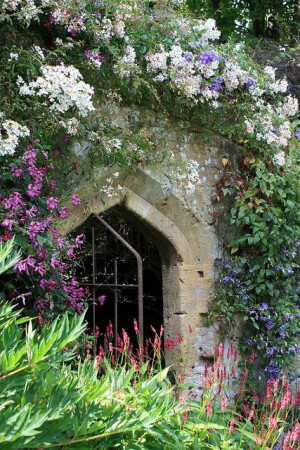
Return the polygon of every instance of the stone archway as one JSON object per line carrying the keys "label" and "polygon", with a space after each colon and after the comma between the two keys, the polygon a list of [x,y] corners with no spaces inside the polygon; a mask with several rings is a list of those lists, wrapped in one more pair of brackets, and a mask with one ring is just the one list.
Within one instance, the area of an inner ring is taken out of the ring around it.
{"label": "stone archway", "polygon": [[[195,377],[204,368],[205,358],[209,357],[214,338],[213,330],[203,324],[202,318],[208,313],[207,302],[212,290],[214,256],[212,249],[214,242],[210,229],[194,217],[192,213],[186,209],[179,199],[172,195],[166,195],[159,182],[148,174],[141,171],[132,175],[121,173],[116,181],[123,189],[114,196],[104,198],[104,202],[95,195],[97,187],[85,185],[77,191],[82,199],[82,203],[79,207],[72,209],[71,216],[64,224],[63,232],[67,233],[74,230],[81,224],[93,213],[99,214],[109,209],[115,209],[126,219],[127,215],[135,218],[135,226],[156,245],[161,257],[162,265],[165,339],[171,337],[176,341],[179,334],[184,341],[166,354],[166,365],[172,365],[188,377]],[[106,169],[98,179],[97,184],[101,186],[113,171]]]}

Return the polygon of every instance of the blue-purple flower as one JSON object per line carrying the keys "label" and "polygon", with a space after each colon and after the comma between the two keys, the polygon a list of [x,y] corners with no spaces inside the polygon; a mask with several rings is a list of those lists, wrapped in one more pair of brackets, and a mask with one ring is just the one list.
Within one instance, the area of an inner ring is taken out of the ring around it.
{"label": "blue-purple flower", "polygon": [[227,284],[231,282],[232,280],[232,278],[228,276],[225,276],[222,280],[221,282],[224,284]]}
{"label": "blue-purple flower", "polygon": [[212,91],[219,92],[221,88],[221,86],[224,80],[224,77],[220,76],[221,77],[217,77],[213,82],[209,88]]}
{"label": "blue-purple flower", "polygon": [[271,330],[272,329],[274,325],[272,320],[269,318],[267,318],[265,326],[267,330]]}
{"label": "blue-purple flower", "polygon": [[288,267],[285,271],[285,275],[287,276],[291,275],[294,271],[293,271],[292,267]]}
{"label": "blue-purple flower", "polygon": [[185,59],[188,63],[189,62],[191,61],[193,57],[193,53],[191,52],[187,52],[185,55]]}
{"label": "blue-purple flower", "polygon": [[275,348],[269,348],[267,351],[267,356],[269,357],[273,356],[275,352]]}
{"label": "blue-purple flower", "polygon": [[267,310],[269,307],[267,303],[262,303],[260,306],[259,310],[263,311],[261,310]]}
{"label": "blue-purple flower", "polygon": [[218,59],[217,55],[213,52],[203,52],[200,56],[200,60],[202,64],[207,64]]}
{"label": "blue-purple flower", "polygon": [[245,86],[247,89],[250,88],[250,87],[255,85],[255,80],[251,77],[250,76],[248,80],[245,84]]}

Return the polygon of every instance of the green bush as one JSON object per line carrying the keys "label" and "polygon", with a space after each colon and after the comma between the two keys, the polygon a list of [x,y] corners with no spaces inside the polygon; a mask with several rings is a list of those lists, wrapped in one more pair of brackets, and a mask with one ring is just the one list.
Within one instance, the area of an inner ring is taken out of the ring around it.
{"label": "green bush", "polygon": [[[273,386],[269,387],[269,395],[260,413],[255,404],[242,396],[244,383],[240,383],[239,400],[236,404],[228,394],[231,383],[227,379],[222,364],[221,353],[202,380],[202,395],[200,401],[184,399],[180,384],[173,387],[167,377],[168,368],[155,373],[148,371],[148,363],[143,364],[137,371],[136,366],[114,368],[107,358],[103,359],[101,371],[96,359],[87,358],[84,362],[76,361],[74,354],[65,347],[75,341],[84,330],[83,317],[70,319],[67,315],[48,326],[44,325],[39,333],[33,329],[32,322],[22,317],[9,303],[1,303],[0,308],[0,395],[1,409],[0,446],[6,449],[61,448],[100,448],[147,449],[164,447],[170,449],[201,448],[206,449],[248,449],[251,442],[252,448],[273,448],[288,423],[291,402],[290,395],[283,408],[283,400],[291,391]],[[274,400],[279,402],[279,410],[273,410]]]}
{"label": "green bush", "polygon": [[[237,352],[231,347],[228,351],[227,362],[224,358],[224,346],[220,344],[217,358],[201,377],[201,392],[200,401],[184,399],[183,386],[179,381],[173,386],[167,377],[168,369],[155,370],[159,365],[152,364],[138,352],[140,365],[129,351],[128,334],[123,334],[124,345],[120,351],[120,359],[124,364],[122,368],[111,356],[116,349],[109,349],[110,354],[101,354],[92,359],[89,355],[83,363],[70,349],[70,344],[78,339],[85,329],[84,315],[70,319],[67,314],[48,325],[44,324],[38,332],[34,328],[30,319],[22,317],[20,312],[7,302],[0,302],[0,407],[1,413],[0,436],[0,447],[6,449],[61,448],[96,448],[151,449],[164,447],[170,449],[248,449],[251,442],[252,448],[273,448],[287,427],[292,428],[291,411],[294,404],[285,377],[282,382],[270,380],[266,394],[261,399],[261,409],[256,408],[259,400],[255,391],[251,397],[243,391],[248,372],[240,379],[236,402],[230,392],[236,380],[235,367]],[[0,267],[5,260],[7,270],[16,260],[12,243],[1,244]],[[287,432],[283,441],[283,449],[296,449],[299,442],[299,423],[292,430]],[[160,336],[156,335],[153,344],[155,355],[160,358]]]}

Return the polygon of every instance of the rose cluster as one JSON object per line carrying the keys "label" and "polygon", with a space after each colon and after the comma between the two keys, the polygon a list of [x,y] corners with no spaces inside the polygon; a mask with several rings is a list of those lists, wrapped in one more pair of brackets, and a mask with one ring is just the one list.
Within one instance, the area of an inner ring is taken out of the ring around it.
{"label": "rose cluster", "polygon": [[55,112],[64,113],[74,108],[82,118],[88,115],[87,114],[95,109],[92,103],[92,96],[95,90],[89,85],[82,81],[82,76],[78,69],[72,66],[59,65],[55,66],[50,66],[46,65],[41,67],[42,76],[26,84],[20,76],[18,80],[20,87],[19,91],[21,95],[32,96],[37,96],[46,99],[50,104],[50,110]]}
{"label": "rose cluster", "polygon": [[29,129],[25,126],[23,126],[16,122],[12,120],[4,120],[1,125],[1,129],[0,136],[0,156],[13,155],[18,147],[21,138],[29,136]]}

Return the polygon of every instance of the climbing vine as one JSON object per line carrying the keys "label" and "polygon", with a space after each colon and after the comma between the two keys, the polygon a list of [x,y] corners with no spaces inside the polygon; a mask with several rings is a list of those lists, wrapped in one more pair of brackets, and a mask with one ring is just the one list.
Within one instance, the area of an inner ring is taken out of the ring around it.
{"label": "climbing vine", "polygon": [[[75,280],[64,284],[65,257],[71,258],[80,238],[71,243],[61,238],[53,223],[68,217],[69,211],[62,199],[72,198],[73,206],[81,203],[75,192],[68,192],[62,181],[64,177],[56,184],[50,172],[60,166],[72,167],[71,146],[81,138],[97,147],[103,163],[126,165],[146,164],[162,158],[142,131],[120,137],[120,131],[104,124],[97,116],[97,108],[104,101],[117,101],[123,104],[146,104],[148,108],[163,109],[179,116],[191,117],[209,129],[236,140],[240,145],[240,167],[235,168],[226,160],[224,175],[218,186],[217,198],[228,195],[231,207],[226,215],[232,227],[233,238],[228,245],[230,257],[226,257],[211,310],[214,316],[229,321],[234,313],[241,313],[248,324],[243,350],[247,354],[250,348],[260,352],[262,372],[269,377],[277,377],[282,367],[286,367],[298,352],[297,339],[299,332],[299,307],[297,286],[299,246],[299,233],[297,152],[300,133],[297,118],[298,102],[289,92],[286,79],[277,79],[275,69],[269,66],[261,68],[247,55],[242,44],[220,44],[220,33],[213,19],[202,20],[191,17],[182,9],[168,1],[155,5],[139,0],[122,1],[114,0],[79,1],[63,0],[5,1],[0,2],[1,46],[1,96],[2,100],[0,150],[0,159],[3,172],[1,183],[1,238],[8,241],[14,236],[23,253],[23,259],[15,265],[13,273],[20,279],[17,291],[10,281],[5,285],[6,296],[26,303],[29,296],[39,299],[38,307],[42,316],[58,308],[72,308],[80,312],[86,292],[79,291]],[[39,276],[38,289],[32,279]],[[63,300],[58,301],[63,290]]]}
{"label": "climbing vine", "polygon": [[[260,158],[250,160],[245,157],[244,162],[248,169],[242,172],[244,179],[240,179],[239,186],[234,183],[226,187],[219,187],[225,195],[231,193],[236,196],[228,216],[231,224],[239,233],[236,238],[232,239],[228,247],[229,256],[224,257],[221,273],[218,282],[216,298],[211,303],[211,314],[228,325],[239,314],[248,325],[245,329],[242,345],[243,353],[250,355],[253,349],[258,354],[261,365],[261,374],[269,378],[279,378],[282,369],[293,368],[294,355],[299,353],[299,279],[299,213],[297,209],[300,195],[297,191],[298,175],[294,169],[271,171],[270,165]],[[227,185],[226,173],[220,185]]]}

